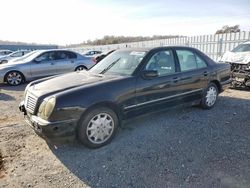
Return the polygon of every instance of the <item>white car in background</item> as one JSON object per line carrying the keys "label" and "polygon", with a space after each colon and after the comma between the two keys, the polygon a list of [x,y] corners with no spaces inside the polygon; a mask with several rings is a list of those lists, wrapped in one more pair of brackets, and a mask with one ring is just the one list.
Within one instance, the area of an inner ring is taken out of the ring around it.
{"label": "white car in background", "polygon": [[5,56],[0,57],[0,64],[7,63],[7,62],[16,58],[17,58],[21,57],[30,52],[32,51],[28,50],[19,50],[14,52],[13,52]]}
{"label": "white car in background", "polygon": [[250,41],[248,41],[241,44],[236,47],[231,51],[225,53],[219,61],[222,62],[230,63],[231,65],[232,87],[242,86],[246,86],[250,87]]}
{"label": "white car in background", "polygon": [[14,51],[8,50],[0,50],[0,57],[5,56],[13,52]]}

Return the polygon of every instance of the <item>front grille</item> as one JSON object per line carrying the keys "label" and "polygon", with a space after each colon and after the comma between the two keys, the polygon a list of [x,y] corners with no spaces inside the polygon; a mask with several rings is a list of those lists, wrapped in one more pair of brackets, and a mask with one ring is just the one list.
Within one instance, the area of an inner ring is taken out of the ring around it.
{"label": "front grille", "polygon": [[27,93],[25,101],[25,106],[26,110],[33,114],[35,110],[37,101],[37,99],[33,96],[28,93]]}

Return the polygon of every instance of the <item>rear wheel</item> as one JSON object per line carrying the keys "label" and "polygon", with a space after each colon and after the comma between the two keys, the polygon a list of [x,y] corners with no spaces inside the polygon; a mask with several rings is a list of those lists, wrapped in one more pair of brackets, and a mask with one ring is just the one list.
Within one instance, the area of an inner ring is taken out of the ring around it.
{"label": "rear wheel", "polygon": [[88,69],[84,66],[80,66],[76,67],[75,71],[87,70]]}
{"label": "rear wheel", "polygon": [[203,94],[201,102],[201,107],[205,109],[211,109],[215,104],[217,100],[218,94],[218,90],[217,86],[213,83],[210,83],[207,88]]}
{"label": "rear wheel", "polygon": [[2,60],[0,63],[0,64],[4,64],[8,62],[7,60]]}
{"label": "rear wheel", "polygon": [[84,145],[89,148],[98,148],[103,146],[107,144],[112,140],[116,133],[118,128],[118,119],[116,113],[112,110],[108,108],[104,107],[100,107],[92,110],[82,117],[77,128],[77,137],[80,142]]}
{"label": "rear wheel", "polygon": [[17,71],[12,71],[8,73],[5,75],[5,81],[6,81],[8,85],[15,86],[19,85],[24,82],[24,76],[22,75],[23,74]]}

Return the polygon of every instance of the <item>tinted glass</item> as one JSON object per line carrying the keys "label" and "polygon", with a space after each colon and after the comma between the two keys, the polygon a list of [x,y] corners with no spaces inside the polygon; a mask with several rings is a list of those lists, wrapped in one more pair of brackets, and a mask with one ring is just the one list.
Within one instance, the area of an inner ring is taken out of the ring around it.
{"label": "tinted glass", "polygon": [[164,51],[160,51],[155,53],[150,59],[146,66],[146,70],[154,70],[158,71],[159,76],[166,75],[170,74],[175,73],[175,63],[172,51],[170,50],[166,50]]}
{"label": "tinted glass", "polygon": [[192,52],[188,50],[176,50],[177,55],[179,60],[181,71],[185,71],[192,70],[205,67],[207,66],[204,60],[200,58],[200,57],[196,55]]}
{"label": "tinted glass", "polygon": [[116,51],[108,56],[93,67],[90,71],[91,72],[99,74],[113,74],[130,75],[133,73],[142,60],[146,53],[145,51]]}
{"label": "tinted glass", "polygon": [[203,59],[196,55],[197,66],[198,68],[202,68],[207,67],[207,65],[205,61]]}
{"label": "tinted glass", "polygon": [[36,60],[43,62],[46,61],[52,61],[58,59],[56,57],[56,53],[54,52],[47,52],[45,53],[44,53],[36,58]]}
{"label": "tinted glass", "polygon": [[67,55],[68,59],[73,59],[77,58],[77,55],[75,53],[71,52],[65,52]]}

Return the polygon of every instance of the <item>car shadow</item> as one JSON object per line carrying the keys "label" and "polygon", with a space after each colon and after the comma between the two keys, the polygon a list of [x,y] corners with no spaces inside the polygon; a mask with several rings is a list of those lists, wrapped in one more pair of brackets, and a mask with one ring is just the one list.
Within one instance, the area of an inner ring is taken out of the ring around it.
{"label": "car shadow", "polygon": [[6,101],[11,101],[15,100],[15,98],[11,96],[0,92],[0,102],[1,100]]}
{"label": "car shadow", "polygon": [[228,181],[232,186],[239,187],[243,187],[250,184],[250,165],[250,152],[249,143],[250,125],[249,127],[250,100],[226,97],[221,96],[214,108],[210,110],[202,110],[198,108],[188,107],[176,107],[165,111],[143,116],[129,120],[121,129],[113,141],[106,146],[94,150],[88,149],[80,145],[75,142],[67,145],[50,145],[51,150],[60,161],[74,174],[83,182],[92,187],[203,187],[228,187]]}
{"label": "car shadow", "polygon": [[26,84],[22,84],[17,86],[10,86],[6,84],[0,84],[0,92],[1,90],[12,91],[24,91],[26,86],[28,85],[28,83],[24,83]]}

